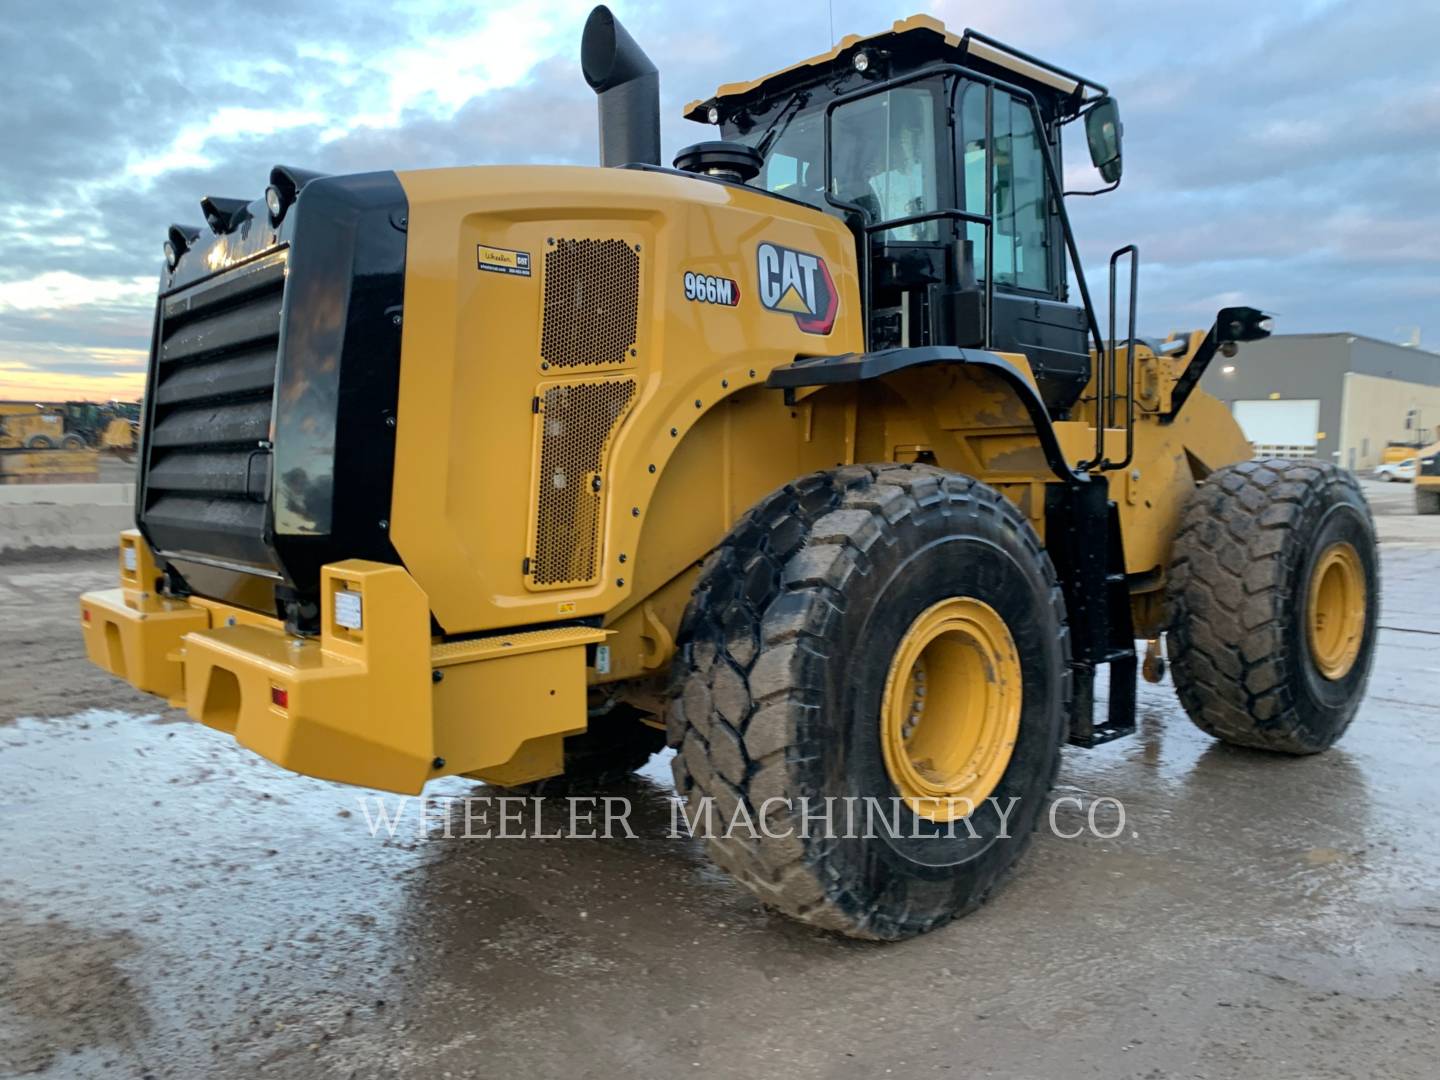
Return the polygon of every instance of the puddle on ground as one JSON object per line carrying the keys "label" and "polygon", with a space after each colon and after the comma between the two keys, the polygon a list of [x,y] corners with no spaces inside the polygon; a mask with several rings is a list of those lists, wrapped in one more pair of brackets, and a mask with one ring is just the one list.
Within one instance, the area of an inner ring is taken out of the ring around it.
{"label": "puddle on ground", "polygon": [[[629,799],[635,839],[461,839],[454,808],[373,836],[359,801],[379,794],[292,775],[200,725],[94,709],[64,719],[22,719],[0,729],[0,823],[6,835],[0,901],[6,946],[33,979],[55,947],[92,957],[109,1005],[104,1022],[69,1023],[23,1010],[14,979],[0,991],[0,1046],[18,1060],[37,1060],[37,1031],[54,1042],[53,1075],[85,1075],[125,1056],[126,1038],[166,1048],[160,1075],[200,1075],[221,1055],[236,1074],[261,1072],[292,1055],[342,1054],[401,1031],[406,1044],[534,1030],[526,1018],[612,996],[659,1018],[704,997],[691,981],[665,980],[703,958],[717,980],[758,971],[747,991],[760,1009],[803,971],[820,993],[854,986],[857,962],[874,978],[901,976],[912,946],[876,951],[778,921],[706,863],[695,842],[671,838],[670,753],[657,754],[634,779],[601,793]],[[1350,736],[1330,754],[1300,760],[1253,754],[1217,745],[1185,722],[1166,687],[1142,687],[1138,735],[1092,752],[1067,751],[1056,795],[1124,802],[1125,829],[1112,839],[1039,836],[1015,880],[979,915],[925,940],[926,960],[998,982],[996,1010],[1009,1001],[1061,1019],[1077,1006],[1047,989],[1058,973],[1106,964],[1121,970],[1214,965],[1219,955],[1250,956],[1263,940],[1271,971],[1322,994],[1343,987],[1383,995],[1413,975],[1417,950],[1434,949],[1440,852],[1427,823],[1439,753],[1428,708],[1368,704]],[[486,786],[452,778],[430,785],[432,799],[497,796]],[[1055,928],[1053,941],[1017,968],[1013,946],[1041,924]],[[1086,824],[1085,813],[1068,804],[1055,818],[1066,833]]]}

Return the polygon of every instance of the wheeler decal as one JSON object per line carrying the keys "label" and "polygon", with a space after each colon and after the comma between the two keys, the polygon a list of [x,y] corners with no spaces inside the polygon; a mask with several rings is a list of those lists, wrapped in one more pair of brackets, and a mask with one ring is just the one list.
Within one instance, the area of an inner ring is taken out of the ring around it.
{"label": "wheeler decal", "polygon": [[529,252],[502,248],[479,244],[477,248],[477,266],[479,270],[526,277],[531,276],[531,257]]}

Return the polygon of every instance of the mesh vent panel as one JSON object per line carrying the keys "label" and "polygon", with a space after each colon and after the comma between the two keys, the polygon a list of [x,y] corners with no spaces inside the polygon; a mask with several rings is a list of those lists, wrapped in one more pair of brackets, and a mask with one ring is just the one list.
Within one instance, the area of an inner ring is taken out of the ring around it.
{"label": "mesh vent panel", "polygon": [[614,434],[632,406],[637,386],[634,379],[610,380],[552,386],[544,390],[538,422],[541,426],[537,513],[531,577],[536,587],[592,583],[597,577],[604,494],[603,471]]}
{"label": "mesh vent panel", "polygon": [[561,239],[546,254],[544,266],[545,285],[541,357],[558,368],[625,363],[636,340],[639,274],[639,256],[633,246],[621,240]]}

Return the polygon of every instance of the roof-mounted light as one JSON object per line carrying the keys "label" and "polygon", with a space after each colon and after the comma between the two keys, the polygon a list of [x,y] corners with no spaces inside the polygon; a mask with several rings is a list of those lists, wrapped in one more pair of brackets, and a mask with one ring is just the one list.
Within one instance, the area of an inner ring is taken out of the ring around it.
{"label": "roof-mounted light", "polygon": [[173,224],[169,228],[163,248],[168,269],[173,272],[176,268],[180,259],[199,237],[201,230],[197,227]]}
{"label": "roof-mounted light", "polygon": [[710,105],[707,111],[707,120],[710,125],[717,125],[720,123],[721,116],[719,108],[715,105]]}
{"label": "roof-mounted light", "polygon": [[325,174],[277,164],[270,172],[269,185],[265,192],[265,202],[271,225],[277,228],[289,208],[298,200],[301,190],[311,181],[324,178]]}
{"label": "roof-mounted light", "polygon": [[871,58],[868,52],[864,50],[860,50],[855,53],[852,58],[852,65],[856,71],[863,74],[869,70],[871,63]]}
{"label": "roof-mounted light", "polygon": [[207,196],[201,200],[201,209],[210,228],[216,235],[224,235],[232,231],[240,222],[248,217],[246,200],[234,198]]}

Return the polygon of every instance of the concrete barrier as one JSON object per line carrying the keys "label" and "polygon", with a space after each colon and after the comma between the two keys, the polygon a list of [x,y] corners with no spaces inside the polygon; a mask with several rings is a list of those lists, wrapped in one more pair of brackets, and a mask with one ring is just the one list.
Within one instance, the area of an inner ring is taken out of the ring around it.
{"label": "concrete barrier", "polygon": [[0,487],[0,559],[11,558],[30,552],[98,551],[116,548],[119,532],[134,525],[134,483],[84,483],[80,484],[37,484]]}

